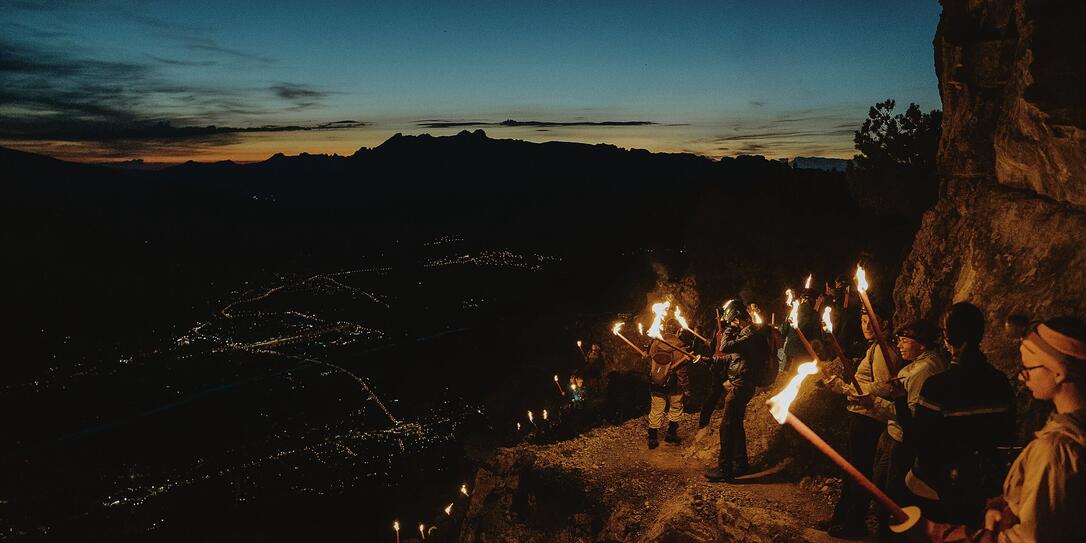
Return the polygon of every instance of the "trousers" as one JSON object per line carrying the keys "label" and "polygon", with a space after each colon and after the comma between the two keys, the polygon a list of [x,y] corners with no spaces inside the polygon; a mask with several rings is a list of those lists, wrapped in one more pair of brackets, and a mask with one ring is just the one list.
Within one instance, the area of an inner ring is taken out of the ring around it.
{"label": "trousers", "polygon": [[[864,475],[871,478],[878,441],[887,424],[861,414],[848,412],[849,421],[847,449],[847,459]],[[869,493],[851,478],[845,478],[840,497],[835,507],[832,518],[834,522],[850,527],[863,527],[872,498]]]}
{"label": "trousers", "polygon": [[748,468],[748,461],[744,420],[746,409],[755,392],[755,386],[745,385],[738,387],[728,387],[726,392],[720,429],[720,450],[718,460],[719,467],[725,471],[729,471],[734,468]]}
{"label": "trousers", "polygon": [[683,395],[681,391],[664,393],[653,391],[650,395],[651,399],[650,410],[648,417],[649,428],[655,429],[659,429],[662,425],[665,415],[665,411],[669,422],[678,422],[681,417],[683,409]]}

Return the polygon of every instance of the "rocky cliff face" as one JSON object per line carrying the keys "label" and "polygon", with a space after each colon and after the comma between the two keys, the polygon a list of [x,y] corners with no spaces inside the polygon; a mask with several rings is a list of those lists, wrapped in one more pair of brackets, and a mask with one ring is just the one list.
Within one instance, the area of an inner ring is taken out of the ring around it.
{"label": "rocky cliff face", "polygon": [[989,328],[984,347],[994,365],[1012,374],[1018,363],[1015,339],[1002,332],[1003,318],[1016,312],[1038,320],[1062,314],[1086,315],[1086,119],[1086,62],[1080,53],[1086,41],[1077,26],[1086,14],[1086,3],[1019,0],[968,1],[944,0],[942,17],[935,40],[935,55],[944,112],[938,161],[941,179],[939,202],[926,215],[895,288],[898,324],[919,317],[936,317],[954,302],[971,301],[987,312]]}

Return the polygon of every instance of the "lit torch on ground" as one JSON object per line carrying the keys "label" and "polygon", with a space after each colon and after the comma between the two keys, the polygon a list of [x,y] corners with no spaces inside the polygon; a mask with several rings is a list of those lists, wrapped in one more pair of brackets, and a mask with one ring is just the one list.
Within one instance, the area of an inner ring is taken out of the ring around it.
{"label": "lit torch on ground", "polygon": [[621,329],[625,323],[620,322],[616,322],[613,326],[611,330],[613,334],[621,339],[636,351],[643,357],[647,356],[645,352],[638,347],[624,336],[621,333]]}
{"label": "lit torch on ground", "polygon": [[903,508],[898,505],[869,479],[861,473],[804,423],[788,410],[798,394],[801,384],[806,377],[819,371],[816,360],[798,365],[797,372],[782,391],[765,402],[777,423],[789,425],[844,471],[863,488],[872,495],[879,504],[889,512],[895,523],[889,528],[896,533],[904,533],[917,524],[921,517],[919,508],[911,506]]}

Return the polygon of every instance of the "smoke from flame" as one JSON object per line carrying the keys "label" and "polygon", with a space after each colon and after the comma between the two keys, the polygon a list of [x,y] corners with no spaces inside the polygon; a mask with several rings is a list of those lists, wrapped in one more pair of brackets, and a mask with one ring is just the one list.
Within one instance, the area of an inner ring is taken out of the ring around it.
{"label": "smoke from flame", "polygon": [[797,396],[801,385],[804,380],[808,375],[812,375],[818,371],[817,361],[811,361],[799,365],[797,369],[797,373],[781,391],[766,402],[772,415],[780,424],[784,424],[787,417],[790,406]]}

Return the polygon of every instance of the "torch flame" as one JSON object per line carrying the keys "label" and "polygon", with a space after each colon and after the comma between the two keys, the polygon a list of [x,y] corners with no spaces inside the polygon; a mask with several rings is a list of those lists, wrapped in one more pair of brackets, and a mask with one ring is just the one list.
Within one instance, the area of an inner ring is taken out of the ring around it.
{"label": "torch flame", "polygon": [[813,274],[809,274],[809,275],[806,279],[804,288],[807,289],[811,288],[811,284],[813,276]]}
{"label": "torch flame", "polygon": [[577,344],[578,347],[582,347],[583,343],[581,340],[577,340],[576,344]]}
{"label": "torch flame", "polygon": [[529,421],[533,423],[534,425],[534,416],[531,410],[530,409],[527,413]]}
{"label": "torch flame", "polygon": [[399,533],[400,527],[398,520],[394,520],[393,525],[394,530]]}
{"label": "torch flame", "polygon": [[790,305],[791,305],[791,309],[788,316],[788,321],[793,327],[798,329],[798,312],[800,304],[798,300],[793,300]]}
{"label": "torch flame", "polygon": [[756,311],[751,311],[751,315],[755,324],[762,324],[764,321],[761,315]]}
{"label": "torch flame", "polygon": [[678,321],[680,325],[683,329],[690,330],[688,323],[684,317],[681,312],[681,309],[677,304],[674,309],[674,318]]}
{"label": "torch flame", "polygon": [[822,320],[823,322],[823,328],[826,332],[833,333],[833,327],[831,317],[831,306],[826,306],[823,312]]}
{"label": "torch flame", "polygon": [[869,287],[864,269],[858,264],[855,276],[857,283],[857,288],[860,293],[866,292]]}
{"label": "torch flame", "polygon": [[654,319],[646,335],[650,337],[659,339],[663,337],[661,333],[663,322],[671,305],[671,301],[664,301],[652,305],[652,312],[655,314]]}
{"label": "torch flame", "polygon": [[425,532],[425,528],[424,524],[420,523],[418,527],[418,529],[420,533],[423,538],[424,540],[425,538],[426,533]]}
{"label": "torch flame", "polygon": [[548,413],[546,409],[543,409],[542,412],[542,418],[546,421],[548,417]]}
{"label": "torch flame", "polygon": [[553,377],[553,379],[556,383],[559,382],[559,379],[557,374],[556,373]]}
{"label": "torch flame", "polygon": [[794,297],[793,293],[791,289],[786,289],[786,306],[792,306],[793,300],[794,302]]}
{"label": "torch flame", "polygon": [[521,423],[517,422],[516,425],[517,430],[520,431],[521,429]]}
{"label": "torch flame", "polygon": [[623,322],[616,322],[613,326],[611,330],[614,335],[619,335],[622,328],[624,324]]}
{"label": "torch flame", "polygon": [[638,322],[637,324],[638,330],[640,335],[644,335],[644,331],[643,326],[641,322]]}
{"label": "torch flame", "polygon": [[451,512],[453,505],[453,503],[451,503],[443,509],[446,514],[451,516]]}
{"label": "torch flame", "polygon": [[799,365],[797,369],[797,373],[781,391],[766,402],[772,415],[780,424],[784,424],[788,414],[789,408],[792,403],[798,395],[799,389],[806,376],[816,373],[818,370],[817,361],[811,361]]}
{"label": "torch flame", "polygon": [[460,488],[460,493],[464,495],[464,496],[468,496],[468,489],[466,485],[466,483],[464,483]]}

